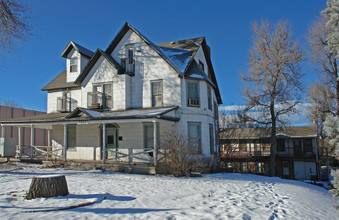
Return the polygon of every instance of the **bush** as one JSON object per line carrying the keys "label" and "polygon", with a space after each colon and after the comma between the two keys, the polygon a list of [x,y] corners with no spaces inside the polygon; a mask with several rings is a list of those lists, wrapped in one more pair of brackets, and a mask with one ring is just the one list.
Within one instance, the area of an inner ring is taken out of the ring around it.
{"label": "bush", "polygon": [[182,176],[190,176],[192,172],[200,172],[206,164],[202,164],[205,162],[202,158],[197,155],[197,151],[187,143],[185,138],[181,135],[174,131],[171,131],[162,136],[160,144],[160,147],[158,151],[158,163],[156,168],[158,173],[167,175]]}

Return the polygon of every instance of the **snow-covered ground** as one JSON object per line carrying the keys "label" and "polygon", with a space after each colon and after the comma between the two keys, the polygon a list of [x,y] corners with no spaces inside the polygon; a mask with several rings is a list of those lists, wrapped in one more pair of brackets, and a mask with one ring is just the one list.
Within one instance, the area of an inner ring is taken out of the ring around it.
{"label": "snow-covered ground", "polygon": [[[338,213],[333,206],[336,202],[324,188],[296,181],[246,174],[212,174],[197,178],[180,178],[161,176],[152,176],[94,171],[74,171],[62,169],[48,169],[35,165],[17,163],[11,166],[7,164],[0,164],[0,219],[134,219],[338,219]],[[33,176],[54,174],[65,174],[70,194],[66,197],[48,198],[42,198],[31,200],[24,200],[24,196],[30,185]],[[34,210],[43,210],[69,206],[92,201],[97,201],[90,205],[67,210],[43,212],[28,212]]]}

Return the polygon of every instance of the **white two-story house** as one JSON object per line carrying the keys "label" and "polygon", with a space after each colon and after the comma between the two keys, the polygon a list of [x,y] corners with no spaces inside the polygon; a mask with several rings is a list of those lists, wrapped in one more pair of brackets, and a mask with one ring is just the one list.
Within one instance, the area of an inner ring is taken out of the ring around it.
{"label": "white two-story house", "polygon": [[39,127],[50,130],[51,144],[54,150],[59,149],[64,160],[108,160],[123,155],[134,155],[140,152],[149,152],[139,158],[146,157],[154,158],[156,163],[157,150],[162,137],[165,133],[174,130],[179,134],[183,135],[195,149],[197,154],[212,160],[219,148],[217,135],[218,127],[218,106],[222,102],[211,60],[210,49],[204,37],[155,44],[127,23],[126,23],[105,50],[98,49],[93,52],[71,41],[63,51],[61,55],[65,60],[65,69],[41,90],[47,91],[47,111],[46,115],[1,122],[3,126],[10,125]]}

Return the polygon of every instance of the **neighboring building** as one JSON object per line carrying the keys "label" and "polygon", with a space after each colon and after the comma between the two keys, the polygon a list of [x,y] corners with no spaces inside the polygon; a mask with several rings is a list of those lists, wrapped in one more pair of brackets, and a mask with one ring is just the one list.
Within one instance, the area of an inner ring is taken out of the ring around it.
{"label": "neighboring building", "polygon": [[[270,152],[271,148],[269,131],[264,128],[244,128],[240,129],[227,129],[220,133],[221,138],[220,143],[221,167],[225,169],[236,172],[247,172],[268,175],[268,170],[270,158]],[[317,135],[315,127],[288,127],[286,128],[277,128],[277,143],[276,166],[276,175],[280,177],[300,180],[317,178],[319,174],[317,163],[318,159],[317,152]]]}
{"label": "neighboring building", "polygon": [[67,68],[41,90],[47,91],[47,115],[25,118],[18,120],[2,121],[3,125],[13,125],[41,127],[52,131],[52,145],[54,149],[61,149],[64,159],[99,160],[105,160],[117,158],[136,161],[155,159],[161,136],[172,129],[185,136],[192,146],[196,148],[196,153],[204,157],[213,160],[218,152],[218,106],[222,102],[210,56],[210,49],[204,37],[169,42],[156,45],[131,26],[126,23],[105,51],[98,49],[95,53],[71,41],[60,55],[65,59]]}
{"label": "neighboring building", "polygon": [[[31,128],[23,128],[15,126],[8,126],[4,127],[0,126],[0,133],[2,138],[9,139],[14,139],[13,144],[18,145],[19,143],[19,132],[21,132],[20,137],[20,141],[21,145],[26,146],[31,146]],[[26,109],[0,105],[0,121],[5,120],[25,117],[30,116],[34,116],[46,114],[46,112],[35,111]],[[39,146],[48,146],[48,134],[47,130],[35,128],[33,133],[34,135],[34,145]],[[1,151],[0,156],[6,156]],[[2,145],[5,142],[1,141]],[[3,150],[3,146],[2,147]]]}

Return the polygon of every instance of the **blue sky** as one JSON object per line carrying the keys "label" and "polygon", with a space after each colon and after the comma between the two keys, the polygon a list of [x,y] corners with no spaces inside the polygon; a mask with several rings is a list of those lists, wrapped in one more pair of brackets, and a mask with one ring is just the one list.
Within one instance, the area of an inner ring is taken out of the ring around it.
{"label": "blue sky", "polygon": [[[268,19],[273,22],[283,19],[288,19],[291,24],[294,35],[299,41],[302,48],[307,49],[305,37],[309,26],[326,6],[326,0],[280,0],[204,1],[200,0],[190,1],[177,0],[165,1],[148,0],[142,1],[76,0],[32,0],[27,3],[30,8],[31,22],[33,29],[33,35],[25,42],[19,42],[16,48],[6,55],[5,62],[0,60],[0,104],[10,100],[18,103],[21,107],[35,110],[46,111],[47,94],[40,89],[65,69],[65,59],[59,56],[70,40],[74,41],[94,52],[97,48],[105,49],[121,28],[126,21],[155,43],[205,36],[211,48],[212,60],[222,97],[224,105],[242,104],[240,93],[241,83],[238,75],[240,70],[246,70],[247,54],[251,44],[251,24],[262,19]],[[305,82],[315,79],[316,75],[309,64],[305,61],[304,70],[306,75]]]}

